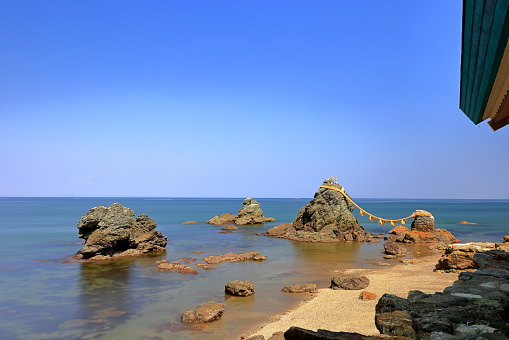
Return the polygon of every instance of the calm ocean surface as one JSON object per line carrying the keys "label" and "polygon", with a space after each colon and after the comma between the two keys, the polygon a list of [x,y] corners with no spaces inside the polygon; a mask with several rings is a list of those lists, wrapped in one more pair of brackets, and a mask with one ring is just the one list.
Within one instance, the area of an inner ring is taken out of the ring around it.
{"label": "calm ocean surface", "polygon": [[[0,198],[0,339],[9,339],[235,339],[257,324],[269,321],[272,314],[281,312],[302,299],[305,295],[282,293],[281,287],[294,283],[316,282],[320,289],[329,285],[332,271],[355,267],[373,268],[372,263],[382,259],[382,243],[364,243],[309,244],[255,235],[278,224],[292,221],[301,207],[311,199],[258,199],[266,216],[275,218],[277,222],[256,226],[239,226],[245,232],[220,234],[220,227],[205,224],[211,217],[240,209],[243,199],[160,198]],[[98,205],[107,206],[117,201],[139,214],[146,214],[157,222],[158,228],[169,240],[166,252],[151,256],[83,264],[67,261],[67,257],[77,252],[83,246],[77,236],[76,224],[89,209]],[[509,200],[432,200],[356,199],[357,203],[372,214],[388,219],[406,217],[417,209],[429,210],[435,217],[436,227],[447,229],[464,242],[475,241],[502,242],[502,235],[509,235]],[[196,263],[203,263],[203,258],[209,255],[258,251],[268,256],[265,262],[222,263],[209,270],[199,269],[199,274],[162,273],[154,270],[154,262],[161,260],[180,261],[184,257],[196,258]],[[181,313],[211,299],[225,303],[226,309],[221,320],[198,326],[182,326],[179,321]],[[232,280],[249,280],[255,284],[255,295],[247,298],[224,297],[224,283]],[[390,231],[390,225],[382,226],[354,213],[367,231],[377,233]],[[181,225],[190,219],[201,223],[192,225]],[[458,225],[460,221],[473,222],[477,225]]]}

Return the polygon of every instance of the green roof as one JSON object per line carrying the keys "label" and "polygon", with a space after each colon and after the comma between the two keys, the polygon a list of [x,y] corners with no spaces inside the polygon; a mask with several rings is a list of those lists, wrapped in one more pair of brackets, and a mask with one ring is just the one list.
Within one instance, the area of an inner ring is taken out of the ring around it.
{"label": "green roof", "polygon": [[509,35],[509,18],[508,14],[509,0],[463,0],[463,16],[461,70],[460,97],[460,108],[476,125],[484,120],[483,116],[507,43]]}

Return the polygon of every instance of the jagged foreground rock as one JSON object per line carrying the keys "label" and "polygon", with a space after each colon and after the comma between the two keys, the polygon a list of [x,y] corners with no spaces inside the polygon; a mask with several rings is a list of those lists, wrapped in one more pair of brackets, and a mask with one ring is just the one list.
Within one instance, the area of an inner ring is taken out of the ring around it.
{"label": "jagged foreground rock", "polygon": [[83,216],[77,226],[79,233],[79,237],[85,239],[85,245],[74,257],[77,259],[99,260],[122,256],[132,256],[165,249],[167,242],[167,237],[163,235],[158,231],[154,230],[157,226],[155,221],[151,219],[145,214],[141,214],[136,217],[133,210],[125,207],[119,203],[115,203],[107,207],[101,206],[97,206],[93,208]]}
{"label": "jagged foreground rock", "polygon": [[[305,205],[299,212],[293,223],[280,225],[268,230],[265,235],[272,236],[276,236],[299,241],[316,242],[359,241],[364,241],[371,238],[371,234],[365,231],[353,214],[354,206],[339,192],[335,190],[320,187],[309,204]],[[339,189],[343,188],[331,179],[326,179],[322,185],[337,187]]]}
{"label": "jagged foreground rock", "polygon": [[443,293],[427,294],[417,291],[411,291],[406,299],[390,294],[384,294],[378,302],[376,307],[375,324],[382,334],[406,336],[417,339],[427,339],[431,338],[442,339],[506,339],[509,334],[508,316],[509,302],[509,254],[499,250],[492,250],[482,253],[476,253],[473,257],[479,269],[474,272],[462,272],[452,286],[446,288]]}
{"label": "jagged foreground rock", "polygon": [[216,216],[207,221],[208,224],[218,225],[233,224],[241,225],[260,224],[267,222],[274,222],[276,219],[269,217],[264,217],[261,207],[260,203],[250,197],[244,200],[242,208],[238,212],[238,216],[231,213],[222,214],[221,216]]}

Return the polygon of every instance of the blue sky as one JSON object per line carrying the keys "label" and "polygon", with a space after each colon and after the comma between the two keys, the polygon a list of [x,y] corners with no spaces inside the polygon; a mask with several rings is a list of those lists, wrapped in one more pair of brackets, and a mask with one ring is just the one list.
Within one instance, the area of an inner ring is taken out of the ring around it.
{"label": "blue sky", "polygon": [[145,196],[194,197],[311,197],[324,179],[334,175],[352,197],[389,198],[509,198],[509,159],[507,151],[509,127],[494,132],[484,123],[476,126],[458,109],[461,30],[461,1],[298,1],[170,1],[19,1],[0,2],[0,151],[3,159],[0,169],[0,196]]}

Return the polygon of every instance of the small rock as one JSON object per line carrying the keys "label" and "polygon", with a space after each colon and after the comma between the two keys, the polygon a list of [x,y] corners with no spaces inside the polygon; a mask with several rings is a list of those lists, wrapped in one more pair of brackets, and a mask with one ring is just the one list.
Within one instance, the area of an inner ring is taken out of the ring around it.
{"label": "small rock", "polygon": [[183,222],[182,224],[187,225],[193,224],[197,224],[199,222],[193,221],[185,221],[187,222]]}
{"label": "small rock", "polygon": [[226,284],[225,287],[225,293],[236,296],[249,296],[255,293],[254,288],[254,284],[249,281],[244,281],[246,282],[236,280],[235,281],[231,281]]}
{"label": "small rock", "polygon": [[362,291],[359,296],[359,299],[364,300],[373,300],[377,298],[377,295],[373,293],[365,291]]}
{"label": "small rock", "polygon": [[184,323],[194,323],[211,322],[219,319],[223,315],[225,305],[214,301],[211,301],[204,303],[192,310],[187,311],[182,314],[181,321]]}
{"label": "small rock", "polygon": [[392,241],[386,241],[384,244],[384,250],[386,254],[398,256],[402,256],[406,254],[406,249],[402,247],[397,243]]}

